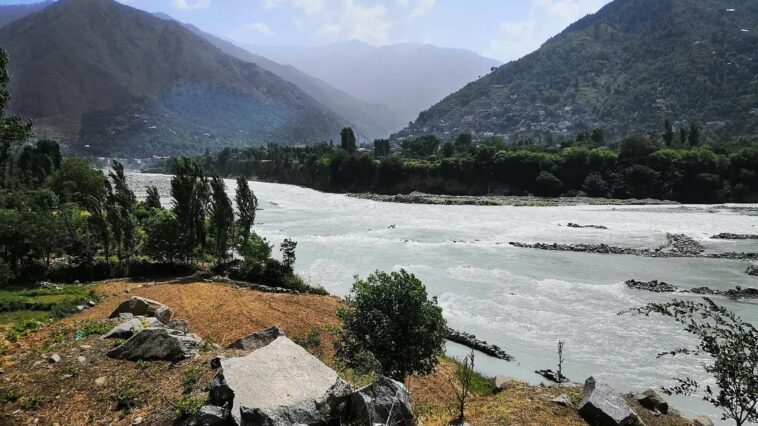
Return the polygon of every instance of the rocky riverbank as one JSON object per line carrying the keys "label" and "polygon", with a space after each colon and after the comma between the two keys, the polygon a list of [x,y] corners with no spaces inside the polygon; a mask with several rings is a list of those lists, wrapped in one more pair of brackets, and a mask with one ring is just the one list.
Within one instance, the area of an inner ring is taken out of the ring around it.
{"label": "rocky riverbank", "polygon": [[647,282],[639,281],[633,279],[625,282],[628,288],[658,293],[684,293],[713,296],[722,296],[737,299],[758,299],[758,288],[743,288],[738,286],[733,289],[723,290],[712,289],[708,287],[701,287],[690,289],[682,289],[662,281],[655,280]]}
{"label": "rocky riverbank", "polygon": [[507,361],[512,361],[513,357],[496,345],[487,342],[479,339],[474,335],[469,333],[458,331],[448,327],[448,334],[447,339],[451,341],[465,346],[496,358]]}
{"label": "rocky riverbank", "polygon": [[479,196],[457,195],[443,195],[413,192],[409,194],[388,195],[372,193],[352,193],[347,195],[351,197],[376,201],[410,204],[455,205],[498,206],[553,206],[557,207],[564,206],[593,205],[678,205],[679,203],[671,201],[650,199],[613,199],[582,197],[554,197],[556,198],[529,196],[499,196],[487,195]]}
{"label": "rocky riverbank", "polygon": [[725,233],[721,233],[716,235],[711,236],[712,239],[735,240],[739,240],[758,239],[758,235],[754,234],[743,234]]}
{"label": "rocky riverbank", "polygon": [[611,246],[603,243],[597,244],[582,243],[578,244],[537,243],[509,242],[510,246],[553,251],[565,251],[604,254],[629,255],[660,258],[672,258],[697,257],[719,259],[746,260],[758,260],[758,253],[744,252],[706,253],[702,244],[683,234],[670,234],[668,244],[662,247],[654,249],[641,249]]}

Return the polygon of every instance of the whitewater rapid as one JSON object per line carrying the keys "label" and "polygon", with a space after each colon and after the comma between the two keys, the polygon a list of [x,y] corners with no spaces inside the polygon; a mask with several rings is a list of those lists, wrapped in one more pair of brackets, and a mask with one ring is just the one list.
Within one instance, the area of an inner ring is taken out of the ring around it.
{"label": "whitewater rapid", "polygon": [[[665,281],[682,288],[707,286],[713,288],[758,287],[758,278],[745,274],[746,262],[726,260],[682,258],[653,258],[535,250],[511,247],[508,242],[606,243],[610,245],[639,248],[658,247],[666,243],[666,233],[685,233],[713,251],[758,251],[758,241],[726,241],[709,239],[711,235],[723,232],[758,235],[758,217],[712,206],[612,206],[518,207],[444,206],[381,203],[287,185],[252,182],[252,188],[261,202],[254,230],[276,245],[286,237],[298,241],[296,270],[312,283],[323,285],[331,294],[348,295],[355,274],[363,276],[375,270],[395,270],[403,268],[417,275],[426,285],[430,295],[437,297],[450,326],[476,335],[507,350],[517,360],[509,363],[478,355],[478,369],[489,375],[505,374],[537,383],[544,380],[532,372],[537,369],[555,368],[557,340],[566,340],[565,374],[574,381],[582,381],[591,375],[604,379],[622,391],[637,391],[673,384],[672,377],[692,377],[710,383],[697,360],[686,357],[657,359],[657,353],[696,343],[675,323],[662,317],[640,317],[618,313],[649,302],[670,300],[673,296],[628,289],[623,282],[629,279]],[[145,185],[157,185],[165,203],[169,205],[169,175],[133,174],[129,178],[139,198],[145,197]],[[686,415],[709,414],[716,420],[716,411],[694,398],[675,398],[672,403]],[[758,325],[758,304],[716,299],[753,323]],[[606,226],[608,230],[566,228],[568,222]],[[459,355],[465,350],[451,343],[447,351]],[[234,180],[227,180],[228,192],[233,196]]]}

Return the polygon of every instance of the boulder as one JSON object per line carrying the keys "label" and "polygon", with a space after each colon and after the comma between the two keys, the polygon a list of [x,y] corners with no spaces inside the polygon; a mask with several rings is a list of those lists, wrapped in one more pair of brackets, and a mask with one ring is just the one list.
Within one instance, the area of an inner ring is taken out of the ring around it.
{"label": "boulder", "polygon": [[503,376],[496,376],[494,380],[495,388],[499,391],[504,390],[507,385],[509,380],[507,377]]}
{"label": "boulder", "polygon": [[164,328],[151,328],[144,329],[119,346],[106,353],[108,357],[133,361],[142,360],[165,360],[176,361],[188,358],[196,353],[200,343],[200,339],[193,335],[189,335],[178,331]]}
{"label": "boulder", "polygon": [[225,408],[211,405],[206,405],[201,407],[196,417],[198,426],[220,426],[227,425],[228,423],[229,412]]}
{"label": "boulder", "polygon": [[135,316],[154,317],[165,324],[170,321],[172,314],[171,309],[162,303],[149,299],[135,296],[121,303],[113,312],[110,316],[110,318],[117,318],[122,313],[130,313]]}
{"label": "boulder", "polygon": [[127,339],[131,337],[135,334],[141,331],[145,328],[139,318],[132,318],[120,324],[118,324],[101,337],[105,339],[112,338]]}
{"label": "boulder", "polygon": [[669,408],[668,403],[655,389],[649,389],[636,396],[639,404],[646,408],[653,411],[657,411],[663,414],[667,414]]}
{"label": "boulder", "polygon": [[414,424],[414,419],[411,399],[407,388],[401,383],[386,377],[381,377],[373,383],[356,391],[349,396],[345,405],[342,424],[354,426],[372,426],[376,424],[388,424],[400,426],[410,426]]}
{"label": "boulder", "polygon": [[185,333],[189,331],[187,321],[182,319],[172,319],[166,326],[169,328],[180,331]]}
{"label": "boulder", "polygon": [[551,398],[551,402],[555,403],[555,404],[571,408],[573,408],[573,404],[570,397],[566,394],[562,394],[557,397],[552,399]]}
{"label": "boulder", "polygon": [[268,345],[254,351],[243,357],[227,358],[220,359],[220,368],[211,388],[211,398],[226,399],[232,394],[231,415],[236,425],[311,424],[325,422],[330,419],[336,408],[351,392],[349,385],[345,382],[331,369],[304,349],[282,335]]}
{"label": "boulder", "polygon": [[277,326],[273,326],[242,337],[231,343],[228,348],[233,349],[254,350],[268,345],[279,337],[285,336],[284,330]]}
{"label": "boulder", "polygon": [[52,354],[48,359],[49,362],[52,363],[57,363],[61,361],[61,359],[60,355],[56,354]]}
{"label": "boulder", "polygon": [[693,426],[714,426],[714,423],[709,417],[705,416],[697,416],[692,419]]}
{"label": "boulder", "polygon": [[579,414],[587,421],[590,426],[643,426],[644,424],[634,411],[630,408],[622,395],[606,383],[598,381],[592,376],[586,380],[584,387],[581,401],[579,405]]}

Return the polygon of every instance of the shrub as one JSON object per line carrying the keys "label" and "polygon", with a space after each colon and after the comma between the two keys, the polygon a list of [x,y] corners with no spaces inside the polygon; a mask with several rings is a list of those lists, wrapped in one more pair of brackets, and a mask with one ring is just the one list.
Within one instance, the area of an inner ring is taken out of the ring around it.
{"label": "shrub", "polygon": [[338,316],[342,323],[342,331],[335,347],[338,356],[352,368],[361,368],[371,355],[381,367],[380,373],[402,382],[411,373],[426,374],[433,372],[438,361],[437,356],[442,354],[447,333],[447,326],[436,298],[428,299],[426,290],[422,282],[404,270],[389,274],[378,271],[363,280],[357,277],[350,294],[346,299],[347,307],[338,309]]}
{"label": "shrub", "polygon": [[36,395],[32,395],[21,400],[20,407],[25,410],[35,410],[39,408],[43,405],[43,399]]}
{"label": "shrub", "polygon": [[180,397],[175,400],[173,406],[179,417],[190,417],[195,415],[199,412],[201,407],[207,403],[207,397],[193,396],[183,396],[185,397]]}

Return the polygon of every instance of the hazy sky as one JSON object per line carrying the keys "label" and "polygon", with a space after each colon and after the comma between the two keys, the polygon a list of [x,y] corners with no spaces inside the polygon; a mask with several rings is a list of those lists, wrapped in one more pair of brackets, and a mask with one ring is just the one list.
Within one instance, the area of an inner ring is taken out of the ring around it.
{"label": "hazy sky", "polygon": [[[569,24],[587,14],[595,12],[611,0],[119,0],[135,7],[153,12],[164,12],[182,21],[192,23],[204,30],[244,44],[284,44],[317,45],[354,39],[378,45],[410,41],[435,44],[440,46],[465,48],[504,61],[515,59],[534,50],[551,36],[558,33]],[[36,0],[0,0],[0,4],[30,3]]]}

